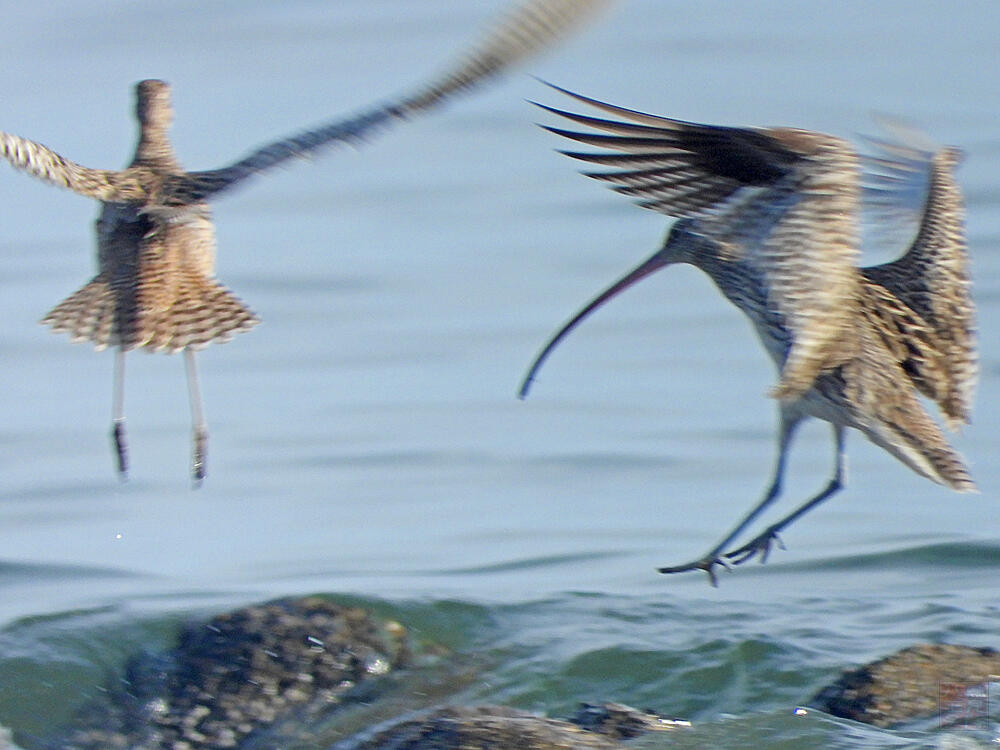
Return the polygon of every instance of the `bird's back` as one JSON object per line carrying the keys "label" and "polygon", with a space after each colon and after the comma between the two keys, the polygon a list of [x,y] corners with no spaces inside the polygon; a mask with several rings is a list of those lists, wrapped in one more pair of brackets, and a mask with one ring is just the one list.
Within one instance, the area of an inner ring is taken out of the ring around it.
{"label": "bird's back", "polygon": [[104,203],[97,223],[98,273],[90,282],[51,311],[42,322],[59,332],[67,332],[77,341],[92,341],[99,350],[109,346],[175,352],[187,347],[199,348],[215,341],[224,341],[258,323],[258,318],[245,304],[215,280],[215,231],[208,205],[172,218],[146,214],[138,203]]}

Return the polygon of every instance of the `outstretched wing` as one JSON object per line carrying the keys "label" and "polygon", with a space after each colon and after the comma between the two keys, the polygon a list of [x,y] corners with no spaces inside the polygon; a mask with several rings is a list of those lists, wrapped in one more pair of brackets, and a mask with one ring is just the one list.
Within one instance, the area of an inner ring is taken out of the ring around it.
{"label": "outstretched wing", "polygon": [[379,130],[400,117],[398,110],[390,104],[366,113],[277,141],[260,148],[234,164],[218,170],[186,172],[168,177],[162,186],[156,205],[148,208],[149,212],[170,215],[172,209],[183,209],[210,199],[248,179],[294,158],[306,158],[323,148],[339,143],[357,143],[373,135]]}
{"label": "outstretched wing", "polygon": [[67,188],[81,195],[104,201],[117,199],[124,187],[122,173],[113,171],[88,168],[67,159],[42,144],[0,131],[0,152],[13,166],[57,187]]}
{"label": "outstretched wing", "polygon": [[872,177],[867,181],[872,202],[884,206],[917,204],[921,210],[916,236],[905,253],[895,261],[861,269],[864,278],[886,289],[917,315],[933,333],[937,366],[928,366],[928,357],[920,355],[927,347],[910,346],[908,355],[902,357],[901,363],[922,393],[936,400],[952,427],[969,421],[978,368],[975,334],[975,316],[965,236],[963,198],[954,173],[962,155],[956,148],[946,148],[934,152],[922,144],[871,140],[881,154],[873,160]]}
{"label": "outstretched wing", "polygon": [[702,125],[648,114],[608,104],[548,84],[557,90],[604,112],[630,121],[600,119],[537,104],[542,109],[572,121],[609,134],[586,133],[545,126],[546,130],[584,144],[612,150],[608,153],[560,151],[572,158],[600,165],[621,168],[615,171],[585,172],[586,176],[612,184],[615,191],[637,199],[637,205],[676,218],[721,212],[728,201],[737,202],[749,189],[777,185],[792,173],[802,157],[762,130]]}
{"label": "outstretched wing", "polygon": [[228,167],[210,171],[188,173],[169,180],[163,189],[162,204],[166,207],[187,205],[205,200],[238,184],[248,178],[297,157],[307,157],[326,147],[342,143],[356,143],[371,137],[393,123],[435,108],[454,96],[468,91],[501,74],[516,64],[540,52],[616,0],[529,0],[509,13],[468,53],[429,84],[418,89],[416,93],[374,107],[357,115],[268,144]]}
{"label": "outstretched wing", "polygon": [[598,153],[562,152],[576,159],[617,168],[613,171],[588,172],[587,176],[612,184],[616,191],[637,199],[639,205],[673,217],[694,217],[689,230],[710,239],[751,265],[766,285],[768,306],[780,315],[793,340],[773,396],[795,399],[808,389],[820,371],[846,360],[845,333],[853,315],[858,279],[855,264],[858,252],[857,217],[860,194],[856,153],[843,141],[823,134],[794,129],[759,129],[710,126],[659,117],[611,105],[558,89],[580,101],[624,120],[600,119],[543,107],[548,111],[601,132],[578,132],[554,128],[547,129],[573,140],[611,151]]}
{"label": "outstretched wing", "polygon": [[869,148],[861,155],[863,199],[863,216],[867,233],[864,238],[864,246],[879,249],[898,247],[901,251],[912,242],[922,217],[930,184],[932,156],[940,149],[922,133],[909,124],[897,119],[879,115],[875,119],[885,132],[884,136],[859,135]]}

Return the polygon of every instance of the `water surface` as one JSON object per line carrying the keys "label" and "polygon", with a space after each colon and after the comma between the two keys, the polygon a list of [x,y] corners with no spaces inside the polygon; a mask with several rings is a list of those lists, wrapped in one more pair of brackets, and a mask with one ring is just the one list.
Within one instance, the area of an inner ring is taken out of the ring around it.
{"label": "water surface", "polygon": [[[872,130],[872,112],[906,116],[938,140],[968,152],[962,170],[981,330],[982,375],[973,425],[955,438],[983,492],[959,496],[922,479],[856,434],[849,436],[849,488],[784,535],[789,549],[708,587],[701,574],[665,579],[653,569],[703,553],[765,487],[773,456],[774,405],[764,397],[774,373],[746,323],[696,270],[673,268],[621,297],[584,325],[550,360],[526,403],[513,397],[523,369],[550,332],[585,300],[657,246],[668,223],[575,174],[578,166],[553,151],[564,145],[532,124],[548,118],[525,101],[568,104],[526,73],[372,142],[271,174],[216,204],[221,278],[262,316],[262,327],[200,355],[211,436],[208,481],[195,493],[188,484],[189,422],[181,358],[131,354],[126,389],[133,471],[126,485],[113,476],[109,442],[111,357],[52,335],[36,321],[92,274],[94,204],[5,169],[0,177],[0,350],[4,399],[0,460],[0,723],[30,733],[82,703],[131,649],[164,645],[182,618],[274,596],[318,592],[349,595],[425,625],[422,635],[451,644],[480,677],[440,700],[502,702],[559,715],[581,700],[617,700],[692,719],[698,728],[680,746],[929,747],[944,737],[881,732],[791,710],[843,668],[924,639],[997,646],[999,558],[997,433],[1000,192],[997,188],[1000,15],[991,3],[767,1],[747,4],[631,0],[605,22],[526,69],[534,75],[615,103],[690,120],[737,125],[795,125],[847,136]],[[504,4],[498,1],[456,5],[439,0],[310,2],[104,3],[0,2],[2,129],[33,138],[88,166],[118,167],[132,156],[131,85],[142,77],[163,77],[175,86],[175,147],[192,170],[221,166],[262,142],[401,92],[436,70]],[[829,427],[815,423],[796,442],[783,510],[823,486],[832,465]]]}

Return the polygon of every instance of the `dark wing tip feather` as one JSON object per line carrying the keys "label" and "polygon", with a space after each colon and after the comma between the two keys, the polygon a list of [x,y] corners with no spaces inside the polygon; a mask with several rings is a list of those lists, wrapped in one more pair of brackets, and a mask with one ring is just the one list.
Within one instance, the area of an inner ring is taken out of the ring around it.
{"label": "dark wing tip feather", "polygon": [[693,123],[652,114],[638,110],[623,107],[585,96],[559,86],[540,79],[542,83],[559,92],[600,111],[630,120],[644,125],[663,128],[670,130],[688,125],[693,125]]}
{"label": "dark wing tip feather", "polygon": [[662,149],[669,146],[662,138],[638,136],[632,135],[627,136],[611,134],[579,132],[546,125],[540,125],[545,130],[565,138],[597,147],[613,149],[629,153]]}
{"label": "dark wing tip feather", "polygon": [[611,109],[619,112],[625,114],[629,113],[646,117],[655,117],[658,119],[666,119],[656,116],[606,103],[599,100],[588,97],[542,79],[537,79],[542,83],[549,87],[582,103],[601,109]]}
{"label": "dark wing tip feather", "polygon": [[575,123],[606,132],[620,135],[656,137],[663,138],[667,141],[675,139],[686,124],[679,121],[673,121],[665,120],[657,125],[641,124],[597,117],[571,112],[535,102],[530,102],[541,109]]}

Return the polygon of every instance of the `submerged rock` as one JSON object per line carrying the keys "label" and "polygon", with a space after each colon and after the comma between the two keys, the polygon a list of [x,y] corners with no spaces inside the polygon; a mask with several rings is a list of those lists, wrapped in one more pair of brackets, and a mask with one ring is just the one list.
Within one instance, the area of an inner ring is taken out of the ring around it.
{"label": "submerged rock", "polygon": [[[42,746],[48,750],[261,750],[265,748],[325,747],[363,724],[366,710],[385,713],[386,708],[373,708],[382,694],[399,695],[400,680],[386,682],[375,679],[409,662],[406,630],[394,621],[380,621],[363,609],[341,605],[318,596],[248,606],[182,628],[176,647],[162,653],[137,655],[127,662],[124,678],[109,678],[102,700],[87,706],[73,726]],[[446,707],[433,709],[380,724],[335,745],[338,750],[626,750],[626,740],[679,724],[617,703],[584,704],[571,720],[558,720],[503,706]]]}
{"label": "submerged rock", "polygon": [[109,687],[110,704],[89,708],[67,740],[56,746],[81,750],[145,749],[196,750],[240,747],[249,736],[271,730],[285,720],[306,721],[331,713],[362,683],[403,665],[408,655],[403,627],[396,622],[379,622],[363,609],[340,605],[317,596],[251,605],[184,628],[176,648],[164,654],[139,656],[130,661],[123,687]]}
{"label": "submerged rock", "polygon": [[585,704],[574,719],[567,721],[541,717],[531,713],[501,706],[445,707],[396,722],[386,727],[337,744],[333,750],[574,750],[625,750],[629,747],[618,739],[637,737],[647,732],[672,728],[674,723],[620,704]]}
{"label": "submerged rock", "polygon": [[690,726],[689,722],[666,719],[654,713],[641,711],[620,703],[583,703],[578,711],[569,721],[589,731],[619,739],[631,739],[652,731],[661,731],[682,726]]}
{"label": "submerged rock", "polygon": [[974,719],[980,694],[988,701],[988,683],[1000,674],[1000,653],[993,649],[941,644],[918,644],[861,667],[847,671],[834,683],[820,691],[813,699],[813,705],[831,714],[881,727],[890,727],[906,722],[939,715],[944,719],[957,710],[964,719]]}

